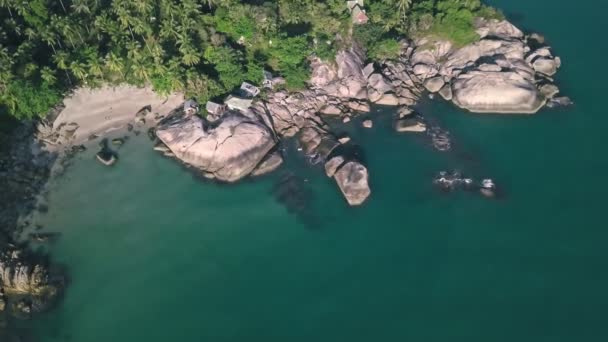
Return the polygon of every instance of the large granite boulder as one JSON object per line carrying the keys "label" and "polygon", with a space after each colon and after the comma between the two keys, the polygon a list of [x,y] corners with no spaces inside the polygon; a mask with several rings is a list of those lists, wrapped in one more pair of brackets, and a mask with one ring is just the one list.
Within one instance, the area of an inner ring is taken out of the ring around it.
{"label": "large granite boulder", "polygon": [[541,57],[541,58],[536,59],[532,64],[535,71],[548,76],[552,76],[556,74],[557,70],[559,67],[559,62],[554,59]]}
{"label": "large granite boulder", "polygon": [[312,76],[309,82],[313,88],[321,91],[330,96],[340,98],[367,99],[366,77],[363,71],[364,67],[365,55],[356,45],[348,49],[340,51],[336,56],[335,65],[316,59],[311,63]]}
{"label": "large granite boulder", "polygon": [[453,97],[452,101],[458,106],[473,112],[512,113],[535,113],[545,104],[546,100],[540,93],[536,86],[530,81],[515,72],[491,72],[473,71],[460,76],[452,83]]}
{"label": "large granite boulder", "polygon": [[350,161],[339,168],[334,174],[334,178],[350,206],[361,205],[369,196],[371,193],[368,182],[368,177],[369,179],[367,168],[361,164],[355,161]]}
{"label": "large granite boulder", "polygon": [[323,87],[336,80],[337,75],[337,71],[335,65],[323,62],[323,61],[317,58],[311,62],[311,78],[309,82],[311,86],[319,88]]}
{"label": "large granite boulder", "polygon": [[475,21],[476,31],[481,38],[492,37],[503,39],[523,39],[524,35],[522,31],[513,25],[509,22],[505,20],[501,20],[493,19],[488,20],[483,18],[477,18]]}
{"label": "large granite boulder", "polygon": [[519,40],[484,39],[466,46],[448,55],[440,70],[440,74],[449,78],[458,76],[465,69],[475,66],[476,62],[483,58],[487,60],[493,58],[497,58],[511,60],[523,60],[525,52],[525,47],[523,42]]}
{"label": "large granite boulder", "polygon": [[272,172],[279,168],[283,163],[283,158],[279,152],[275,152],[273,153],[269,153],[261,162],[251,173],[252,176],[261,176]]}
{"label": "large granite boulder", "polygon": [[340,143],[335,136],[324,129],[315,125],[314,123],[310,123],[310,126],[304,127],[299,133],[299,138],[298,140],[305,154],[309,156],[316,156],[325,160],[330,155],[332,151],[340,145]]}
{"label": "large granite boulder", "polygon": [[156,131],[157,136],[174,154],[177,158],[194,167],[203,170],[209,177],[228,182],[235,182],[250,174],[261,162],[276,144],[275,138],[270,129],[261,122],[253,120],[235,112],[225,113],[219,122],[208,128],[205,121],[199,117],[177,116],[170,119],[160,125]]}

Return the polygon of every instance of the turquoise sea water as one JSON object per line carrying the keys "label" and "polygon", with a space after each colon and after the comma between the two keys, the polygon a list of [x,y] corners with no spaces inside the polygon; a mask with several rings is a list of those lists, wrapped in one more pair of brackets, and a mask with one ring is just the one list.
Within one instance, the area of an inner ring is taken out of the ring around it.
{"label": "turquoise sea water", "polygon": [[[40,341],[106,342],[141,341],[324,341],[608,341],[608,233],[605,202],[608,186],[602,179],[608,168],[605,103],[606,78],[603,15],[608,12],[608,4],[598,1],[494,0],[519,26],[545,34],[565,65],[557,78],[562,89],[577,105],[566,110],[544,111],[534,116],[475,115],[459,111],[445,102],[424,103],[421,109],[451,131],[456,151],[447,154],[433,151],[424,139],[411,135],[397,135],[390,127],[390,110],[378,110],[373,130],[364,130],[356,121],[345,128],[362,148],[371,175],[372,197],[362,208],[348,208],[333,182],[292,153],[282,171],[262,179],[229,186],[199,181],[177,164],[154,153],[146,137],[132,138],[120,149],[121,161],[115,168],[104,168],[85,153],[51,189],[49,213],[41,220],[47,231],[61,231],[64,235],[50,248],[55,261],[67,265],[71,277],[69,290],[59,308],[21,325]],[[487,200],[471,193],[440,194],[430,184],[436,171],[458,168],[476,177],[491,176],[506,190],[502,200]],[[310,209],[301,215],[291,214],[272,194],[273,186],[288,169],[298,176],[305,189],[311,193]]]}

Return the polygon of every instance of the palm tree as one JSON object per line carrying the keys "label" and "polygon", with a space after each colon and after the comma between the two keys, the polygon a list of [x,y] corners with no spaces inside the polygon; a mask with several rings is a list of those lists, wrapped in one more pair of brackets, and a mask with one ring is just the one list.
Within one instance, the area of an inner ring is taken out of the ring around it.
{"label": "palm tree", "polygon": [[141,47],[140,43],[135,41],[131,41],[126,44],[127,54],[127,56],[129,60],[136,60],[140,59],[141,55],[140,51]]}
{"label": "palm tree", "polygon": [[191,66],[195,65],[199,63],[201,58],[200,55],[197,50],[189,46],[184,45],[186,46],[182,46],[179,50],[180,51],[182,55],[182,59],[185,65],[190,66]]}
{"label": "palm tree", "polygon": [[65,52],[61,51],[61,52],[55,54],[54,57],[55,62],[58,68],[63,70],[67,69],[69,55]]}
{"label": "palm tree", "polygon": [[396,0],[396,3],[398,11],[404,20],[407,16],[407,12],[411,6],[411,4],[412,0]]}
{"label": "palm tree", "polygon": [[70,62],[70,68],[72,72],[77,78],[81,80],[85,80],[88,76],[87,71],[87,66],[83,63],[75,61]]}
{"label": "palm tree", "polygon": [[90,14],[91,12],[87,0],[74,0],[71,6],[75,13],[80,14]]}
{"label": "palm tree", "polygon": [[4,7],[8,9],[9,14],[12,19],[13,17],[13,15],[11,10],[11,6],[13,6],[13,0],[0,0],[0,7]]}
{"label": "palm tree", "polygon": [[102,66],[100,58],[99,58],[97,50],[93,47],[87,47],[85,53],[87,57],[87,62],[88,74],[98,77],[102,77],[103,75]]}
{"label": "palm tree", "polygon": [[143,83],[144,83],[149,80],[149,75],[148,70],[145,64],[140,62],[136,62],[132,64],[132,69],[133,73],[137,80],[142,82]]}
{"label": "palm tree", "polygon": [[104,64],[107,69],[112,72],[118,72],[123,78],[124,80],[124,75],[123,71],[124,67],[123,59],[115,54],[114,52],[111,52],[106,55],[104,60]]}
{"label": "palm tree", "polygon": [[41,38],[46,44],[51,46],[55,55],[57,52],[54,45],[55,41],[55,35],[49,30],[45,30],[40,32]]}
{"label": "palm tree", "polygon": [[56,53],[54,54],[53,58],[58,68],[64,70],[65,73],[69,83],[72,84],[72,82],[68,72],[67,73],[69,56],[66,52],[60,51],[62,52]]}
{"label": "palm tree", "polygon": [[52,85],[56,83],[57,78],[56,78],[54,70],[50,69],[50,68],[45,66],[41,69],[40,74],[41,77],[47,84]]}
{"label": "palm tree", "polygon": [[27,27],[24,32],[27,37],[28,37],[28,40],[34,40],[38,34],[33,28],[29,27]]}

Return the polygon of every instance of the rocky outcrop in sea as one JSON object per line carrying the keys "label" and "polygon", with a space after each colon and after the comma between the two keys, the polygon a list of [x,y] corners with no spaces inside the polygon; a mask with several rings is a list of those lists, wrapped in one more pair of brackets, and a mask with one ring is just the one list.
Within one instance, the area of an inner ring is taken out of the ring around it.
{"label": "rocky outcrop in sea", "polygon": [[39,196],[49,178],[56,155],[41,149],[34,135],[35,129],[33,123],[10,123],[6,131],[0,131],[0,193],[0,312],[9,313],[25,318],[34,312],[41,311],[50,305],[60,292],[62,287],[61,276],[51,275],[46,258],[30,251],[26,244],[15,242],[22,228],[28,224],[26,216],[34,210],[45,210],[45,206],[39,204]]}
{"label": "rocky outcrop in sea", "polygon": [[399,107],[395,120],[395,131],[403,133],[426,133],[437,150],[446,151],[451,148],[449,133],[437,126],[429,126],[413,108],[424,93],[437,93],[442,98],[468,111],[484,113],[535,113],[545,105],[552,106],[572,103],[565,97],[556,97],[559,91],[552,78],[561,65],[560,57],[555,57],[539,35],[527,35],[507,21],[479,19],[475,22],[480,41],[458,48],[449,42],[428,37],[414,41],[402,40],[400,58],[365,64],[366,53],[355,44],[350,48],[339,52],[333,64],[314,58],[311,62],[312,74],[308,89],[299,92],[273,91],[263,100],[254,101],[252,106],[237,112],[229,111],[212,122],[196,117],[177,116],[160,126],[157,135],[174,156],[202,170],[208,177],[231,182],[259,173],[256,169],[267,169],[268,160],[273,160],[273,165],[280,165],[281,158],[273,148],[280,139],[296,137],[301,150],[313,164],[324,164],[327,176],[333,178],[350,205],[360,205],[370,196],[369,173],[363,162],[339,147],[354,143],[347,137],[336,137],[324,120],[333,117],[348,122],[353,115],[364,114],[370,117],[364,123],[364,127],[372,127],[373,119],[369,114],[371,104]]}

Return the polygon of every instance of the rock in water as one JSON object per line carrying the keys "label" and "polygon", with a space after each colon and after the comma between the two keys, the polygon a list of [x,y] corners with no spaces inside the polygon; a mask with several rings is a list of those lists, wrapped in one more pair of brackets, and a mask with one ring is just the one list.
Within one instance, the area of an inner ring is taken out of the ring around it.
{"label": "rock in water", "polygon": [[453,102],[458,106],[473,112],[514,113],[534,113],[544,105],[546,101],[532,82],[513,72],[483,72],[473,71],[461,76],[454,81],[453,86]]}
{"label": "rock in water", "polygon": [[563,96],[565,97],[556,97],[550,100],[548,104],[547,105],[549,108],[560,107],[573,105],[575,103],[568,97]]}
{"label": "rock in water", "polygon": [[366,167],[355,161],[350,161],[345,164],[336,171],[334,178],[350,206],[360,205],[368,198],[371,193],[368,182],[368,172]]}
{"label": "rock in water", "polygon": [[273,172],[281,166],[283,162],[283,158],[279,152],[275,152],[267,155],[251,174],[253,176],[259,176],[267,174]]}
{"label": "rock in water", "polygon": [[345,161],[344,157],[341,156],[337,156],[330,159],[330,160],[325,163],[325,169],[327,176],[331,178],[332,177],[334,176],[337,170]]}
{"label": "rock in water", "polygon": [[404,119],[399,119],[395,121],[395,130],[398,132],[426,132],[426,125],[422,122],[414,118],[402,118]]}
{"label": "rock in water", "polygon": [[166,120],[159,125],[156,131],[157,136],[175,155],[178,159],[211,175],[218,180],[229,182],[235,182],[250,174],[260,163],[268,153],[277,144],[271,131],[264,123],[246,117],[236,112],[228,112],[210,128],[202,118],[195,116],[189,117],[177,115]]}
{"label": "rock in water", "polygon": [[116,153],[115,153],[108,147],[108,143],[107,139],[105,139],[100,142],[101,149],[96,155],[96,159],[103,164],[107,166],[111,166],[115,164],[116,163],[118,159]]}
{"label": "rock in water", "polygon": [[44,264],[39,262],[31,255],[27,255],[25,252],[13,249],[10,249],[0,255],[0,288],[4,289],[0,293],[0,301],[6,303],[8,298],[12,296],[19,298],[33,304],[28,306],[30,310],[39,311],[43,310],[48,307],[57,296],[61,288],[61,284],[55,281],[51,281],[51,277],[49,272]]}
{"label": "rock in water", "polygon": [[112,144],[116,146],[120,146],[124,144],[125,143],[125,139],[121,138],[116,138],[111,140]]}

